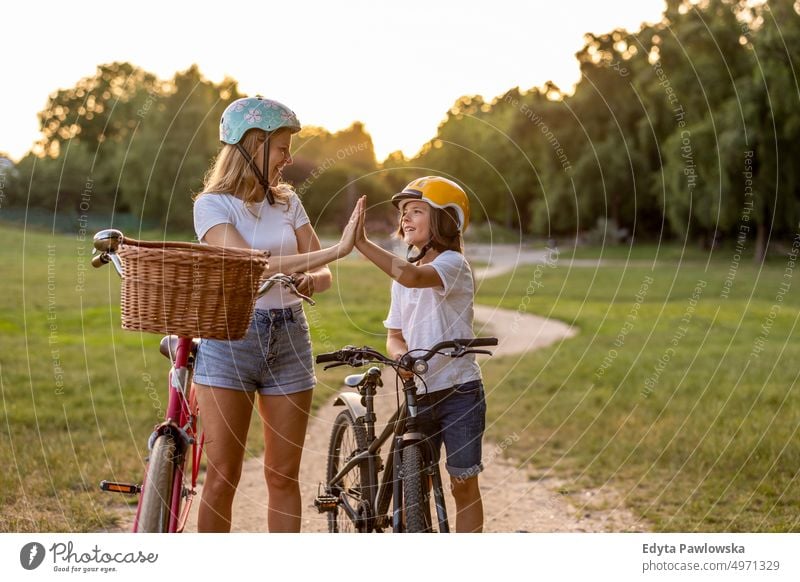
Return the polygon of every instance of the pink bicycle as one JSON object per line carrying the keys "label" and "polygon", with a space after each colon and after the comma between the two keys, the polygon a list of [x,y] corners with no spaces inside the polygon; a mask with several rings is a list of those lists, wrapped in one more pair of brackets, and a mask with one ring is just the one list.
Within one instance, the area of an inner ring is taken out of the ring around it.
{"label": "pink bicycle", "polygon": [[[199,478],[204,439],[202,431],[198,432],[199,412],[192,381],[194,361],[199,340],[195,336],[219,339],[238,339],[245,334],[255,300],[279,283],[313,306],[314,301],[297,290],[291,277],[278,273],[261,282],[261,274],[267,265],[268,252],[212,247],[190,243],[147,242],[126,238],[119,230],[105,229],[94,235],[95,254],[91,264],[98,268],[110,262],[122,279],[122,328],[154,332],[177,331],[164,336],[160,342],[160,352],[171,361],[167,382],[169,395],[165,419],[153,429],[147,444],[149,452],[142,484],[101,481],[101,490],[140,496],[132,531],[145,533],[156,532],[180,533],[184,530]],[[198,282],[198,263],[213,264],[201,274],[203,293],[216,293],[215,297],[200,298],[185,291],[187,282]]]}

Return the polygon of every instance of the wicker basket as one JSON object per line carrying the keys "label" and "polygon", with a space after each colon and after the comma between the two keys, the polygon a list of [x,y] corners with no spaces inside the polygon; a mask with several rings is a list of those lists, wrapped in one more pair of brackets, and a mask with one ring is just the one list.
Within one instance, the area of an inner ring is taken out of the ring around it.
{"label": "wicker basket", "polygon": [[138,241],[125,238],[118,251],[123,263],[123,279],[121,296],[122,312],[122,325],[123,329],[201,338],[231,340],[244,338],[253,313],[255,297],[269,256],[269,252],[176,242],[154,242]]}

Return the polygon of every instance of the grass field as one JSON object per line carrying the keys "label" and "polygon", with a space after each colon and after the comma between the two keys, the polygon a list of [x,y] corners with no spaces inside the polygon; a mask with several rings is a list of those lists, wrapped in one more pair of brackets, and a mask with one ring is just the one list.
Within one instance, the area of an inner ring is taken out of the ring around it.
{"label": "grass field", "polygon": [[[796,407],[799,348],[794,340],[800,297],[783,260],[771,260],[762,271],[744,262],[733,269],[729,251],[684,262],[674,248],[668,248],[656,265],[641,266],[654,257],[644,249],[636,249],[636,267],[566,268],[566,252],[557,267],[524,267],[510,280],[501,277],[482,284],[477,301],[560,319],[581,329],[577,337],[531,355],[489,359],[484,367],[489,406],[488,441],[517,436],[506,452],[522,462],[533,479],[555,474],[567,483],[561,492],[580,505],[582,489],[608,484],[619,493],[624,503],[660,531],[797,531],[800,500],[798,484],[800,408]],[[123,332],[119,327],[119,281],[111,269],[85,270],[91,243],[72,236],[42,234],[0,225],[0,251],[3,286],[0,302],[0,387],[2,402],[0,445],[0,531],[89,531],[112,526],[114,497],[95,491],[100,479],[139,480],[146,438],[165,405],[164,379],[168,363],[157,352],[157,335]],[[318,297],[318,307],[308,309],[316,354],[349,343],[384,346],[382,322],[387,304],[389,280],[357,259],[334,266],[335,289]],[[317,406],[338,388],[344,368],[322,374],[315,399]],[[249,454],[259,453],[258,431],[251,431]]]}
{"label": "grass field", "polygon": [[[526,357],[491,360],[483,370],[494,389],[489,398],[490,433],[499,441],[513,432],[521,437],[507,452],[529,462],[534,478],[555,474],[570,481],[563,493],[578,495],[584,488],[611,485],[638,516],[643,516],[658,531],[797,531],[800,527],[800,449],[797,362],[800,350],[795,338],[800,297],[787,260],[774,260],[760,271],[749,263],[734,265],[731,254],[710,261],[661,261],[651,267],[529,268],[510,281],[494,280],[482,286],[479,301],[556,318],[580,328],[578,337]],[[637,260],[652,260],[653,255],[637,249]]]}
{"label": "grass field", "polygon": [[[90,531],[111,526],[114,514],[109,508],[122,497],[98,492],[97,484],[103,479],[140,482],[147,438],[153,426],[164,417],[168,362],[158,352],[159,335],[125,332],[119,328],[119,277],[109,268],[95,270],[87,266],[92,242],[72,236],[44,234],[0,225],[0,249],[3,289],[0,299],[0,388],[2,403],[0,439],[0,463],[7,469],[0,474],[0,531]],[[317,307],[306,307],[316,352],[336,349],[348,343],[369,344],[381,348],[385,342],[381,322],[385,314],[389,280],[374,276],[373,270],[357,260],[334,265],[335,289],[318,297]],[[338,387],[344,373],[341,368],[320,373],[315,405],[325,401]],[[256,456],[263,449],[259,430],[251,430],[247,454]]]}

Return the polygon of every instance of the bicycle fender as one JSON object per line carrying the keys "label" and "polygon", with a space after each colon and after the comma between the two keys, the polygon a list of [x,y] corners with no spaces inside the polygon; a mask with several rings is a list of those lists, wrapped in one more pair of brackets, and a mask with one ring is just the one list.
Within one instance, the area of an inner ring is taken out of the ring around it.
{"label": "bicycle fender", "polygon": [[346,406],[353,417],[354,420],[365,416],[366,412],[366,408],[362,403],[360,394],[353,392],[340,392],[337,396],[333,406]]}
{"label": "bicycle fender", "polygon": [[155,440],[160,436],[168,434],[175,439],[177,448],[177,455],[183,455],[187,448],[192,444],[192,440],[184,430],[173,423],[165,422],[155,427],[148,440],[148,451],[152,450]]}

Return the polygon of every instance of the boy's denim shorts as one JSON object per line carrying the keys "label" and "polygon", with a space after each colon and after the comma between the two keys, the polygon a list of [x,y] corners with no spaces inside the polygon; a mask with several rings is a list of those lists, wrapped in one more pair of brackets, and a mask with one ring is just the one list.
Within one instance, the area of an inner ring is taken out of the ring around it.
{"label": "boy's denim shorts", "polygon": [[447,472],[454,478],[465,479],[478,475],[484,468],[481,461],[482,447],[482,439],[485,427],[486,406],[484,388],[481,380],[474,380],[448,389],[418,396],[418,427],[432,445],[435,456],[435,462],[439,460],[441,445],[444,444],[447,458],[446,463]]}
{"label": "boy's denim shorts", "polygon": [[197,384],[246,391],[255,391],[264,395],[284,395],[312,389],[316,382],[313,366],[309,327],[303,311],[302,303],[291,307],[280,309],[256,309],[245,337],[240,340],[230,341],[202,339],[197,351],[194,372],[194,380]]}

